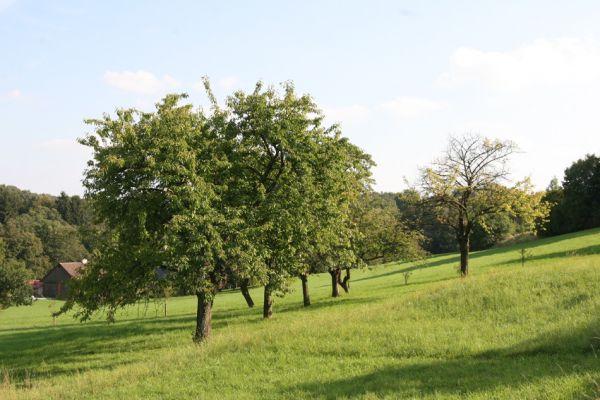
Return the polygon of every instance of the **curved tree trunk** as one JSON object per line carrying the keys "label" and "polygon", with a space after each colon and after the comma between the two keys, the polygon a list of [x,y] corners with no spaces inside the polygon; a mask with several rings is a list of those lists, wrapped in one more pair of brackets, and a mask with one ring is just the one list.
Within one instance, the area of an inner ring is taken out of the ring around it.
{"label": "curved tree trunk", "polygon": [[460,272],[463,277],[468,275],[469,254],[470,248],[470,244],[469,237],[463,237],[459,240],[460,254]]}
{"label": "curved tree trunk", "polygon": [[332,297],[339,297],[338,282],[339,281],[341,272],[339,268],[336,269],[330,270],[329,269],[330,276],[331,274],[332,288]]}
{"label": "curved tree trunk", "polygon": [[305,307],[310,306],[311,304],[308,285],[308,273],[307,273],[299,275],[302,282],[303,302],[303,303]]}
{"label": "curved tree trunk", "polygon": [[338,275],[338,284],[343,288],[346,293],[349,293],[350,285],[350,268],[348,267],[344,269],[346,273],[342,281],[341,276],[341,271]]}
{"label": "curved tree trunk", "polygon": [[202,342],[210,336],[212,328],[212,309],[213,301],[208,298],[204,293],[197,293],[197,305],[196,328],[194,338],[194,342]]}
{"label": "curved tree trunk", "polygon": [[255,304],[250,294],[249,289],[249,281],[247,280],[243,280],[240,285],[240,289],[243,296],[249,308],[253,308]]}
{"label": "curved tree trunk", "polygon": [[267,284],[264,288],[264,296],[263,313],[263,317],[266,318],[271,318],[273,313],[273,298],[271,289]]}

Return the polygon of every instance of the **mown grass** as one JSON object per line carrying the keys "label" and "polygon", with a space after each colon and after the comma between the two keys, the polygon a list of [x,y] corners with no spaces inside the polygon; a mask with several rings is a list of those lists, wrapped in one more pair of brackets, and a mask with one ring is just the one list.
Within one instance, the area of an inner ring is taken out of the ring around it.
{"label": "mown grass", "polygon": [[[600,229],[472,254],[471,276],[463,280],[456,275],[457,255],[437,256],[420,265],[387,265],[353,273],[351,293],[337,299],[329,298],[329,275],[312,276],[310,282],[314,305],[302,308],[298,282],[296,291],[276,301],[274,319],[263,321],[259,309],[248,310],[239,292],[219,293],[215,305],[213,338],[206,344],[191,344],[196,299],[190,297],[169,299],[165,318],[161,304],[132,307],[120,314],[118,322],[110,325],[100,320],[81,324],[65,315],[53,323],[50,313],[61,305],[55,301],[40,301],[31,307],[11,308],[0,313],[0,399],[260,399],[345,398],[349,399],[402,398],[448,399],[583,399],[600,397]],[[531,258],[521,267],[519,250],[524,245],[531,251]],[[413,269],[408,285],[404,284],[403,271]],[[253,290],[255,301],[260,299],[260,290]]]}

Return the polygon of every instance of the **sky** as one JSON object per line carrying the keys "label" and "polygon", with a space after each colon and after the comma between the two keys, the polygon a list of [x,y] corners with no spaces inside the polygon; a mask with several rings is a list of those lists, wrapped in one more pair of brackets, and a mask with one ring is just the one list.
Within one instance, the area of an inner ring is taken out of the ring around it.
{"label": "sky", "polygon": [[92,130],[83,121],[129,106],[149,111],[166,93],[188,93],[191,102],[199,107],[208,103],[199,83],[202,76],[208,76],[220,101],[237,89],[251,91],[258,80],[275,85],[291,79],[300,93],[309,93],[326,114],[328,123],[340,123],[345,136],[371,154],[377,165],[373,170],[377,191],[398,191],[417,183],[419,172],[444,151],[450,135],[469,133],[516,142],[521,151],[511,159],[514,180],[530,176],[535,186],[543,190],[554,176],[562,178],[565,167],[588,153],[600,154],[600,1],[327,1],[58,1],[0,0],[0,182],[36,192],[83,194],[82,175],[91,153],[76,140]]}

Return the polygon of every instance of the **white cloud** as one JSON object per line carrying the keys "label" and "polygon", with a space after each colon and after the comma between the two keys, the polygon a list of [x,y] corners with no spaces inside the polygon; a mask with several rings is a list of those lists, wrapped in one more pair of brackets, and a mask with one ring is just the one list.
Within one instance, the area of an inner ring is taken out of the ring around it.
{"label": "white cloud", "polygon": [[388,112],[389,112],[400,118],[412,118],[419,117],[431,112],[440,110],[446,107],[445,103],[421,98],[406,96],[402,96],[390,101],[383,103],[381,107]]}
{"label": "white cloud", "polygon": [[337,123],[346,123],[350,124],[363,122],[367,120],[371,114],[369,108],[364,106],[355,104],[350,106],[344,107],[325,108],[323,111],[325,116],[326,116],[327,120]]}
{"label": "white cloud", "polygon": [[162,79],[150,72],[142,70],[136,71],[107,71],[104,75],[104,79],[109,85],[122,90],[142,94],[153,94],[177,88],[182,85],[179,81],[168,75],[163,75]]}
{"label": "white cloud", "polygon": [[462,47],[456,50],[450,58],[450,69],[439,77],[440,83],[453,86],[462,84],[466,82],[476,82],[489,89],[498,90],[515,90],[535,86],[548,86],[553,87],[563,85],[585,84],[592,82],[600,82],[600,47],[592,41],[574,38],[560,38],[555,40],[539,39],[507,51],[487,51],[466,47]]}

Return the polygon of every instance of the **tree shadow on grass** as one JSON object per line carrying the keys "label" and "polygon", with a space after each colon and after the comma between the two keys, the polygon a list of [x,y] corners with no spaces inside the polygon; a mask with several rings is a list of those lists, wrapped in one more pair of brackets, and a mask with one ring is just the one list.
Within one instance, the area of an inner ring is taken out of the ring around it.
{"label": "tree shadow on grass", "polygon": [[354,282],[368,281],[369,280],[392,276],[405,273],[406,272],[411,272],[424,269],[427,269],[434,266],[433,263],[425,262],[407,266],[403,268],[393,270],[379,274],[361,278],[351,280],[351,283]]}
{"label": "tree shadow on grass", "polygon": [[[43,379],[55,376],[76,373],[83,370],[104,370],[140,361],[148,357],[147,353],[170,345],[169,339],[179,343],[191,341],[195,320],[195,313],[189,313],[172,316],[137,319],[122,319],[110,324],[98,321],[41,327],[6,329],[0,333],[0,371],[5,370],[9,373],[11,381],[18,385],[29,379]],[[216,332],[226,326],[256,324],[264,321],[259,306],[252,309],[245,308],[216,310],[213,317],[213,328]],[[275,309],[276,313],[299,312],[307,312],[340,305],[340,313],[345,310],[344,305],[349,305],[370,302],[374,299],[354,298],[347,297],[320,301],[306,308],[301,303],[281,305]]]}
{"label": "tree shadow on grass", "polygon": [[[471,260],[476,260],[481,257],[485,257],[502,254],[514,253],[518,252],[521,248],[525,248],[529,250],[534,250],[538,248],[554,244],[566,240],[572,240],[592,234],[600,233],[600,229],[594,229],[571,233],[553,237],[545,238],[508,246],[488,249],[486,250],[471,252],[470,257]],[[542,254],[535,256],[529,259],[539,259],[563,257],[574,255],[581,255],[600,254],[600,246],[587,246],[589,247],[568,250],[551,253]],[[434,267],[449,264],[454,265],[459,263],[460,259],[459,253],[456,255],[438,260],[428,262],[428,267]],[[492,265],[500,265],[513,263],[520,263],[516,256],[514,261],[500,262]]]}
{"label": "tree shadow on grass", "polygon": [[[77,373],[82,370],[110,369],[117,365],[124,365],[140,361],[148,357],[148,353],[172,345],[171,340],[176,344],[191,342],[195,321],[195,313],[183,315],[132,320],[118,320],[114,323],[92,322],[68,324],[24,330],[16,329],[12,332],[0,333],[0,371],[5,370],[9,373],[11,381],[18,384],[28,377],[32,379],[42,379],[60,375]],[[256,318],[240,318],[244,313],[234,316],[217,312],[213,319],[213,326],[215,330],[235,324],[245,324],[262,321]]]}
{"label": "tree shadow on grass", "polygon": [[304,307],[300,297],[297,304],[284,304],[280,306],[275,305],[275,312],[309,312],[323,309],[339,307],[339,309],[335,312],[348,312],[344,307],[359,304],[375,303],[382,298],[376,297],[350,297],[347,295],[343,295],[337,298],[320,299],[307,307]]}
{"label": "tree shadow on grass", "polygon": [[[52,324],[52,312],[48,310],[48,322],[24,327],[16,327],[0,328],[0,339],[6,333],[27,332],[34,332],[51,329],[60,329],[76,327],[102,327],[115,324],[109,324],[106,319],[106,314],[99,312],[94,315],[94,321],[79,322],[73,314],[69,313],[57,317],[57,321],[59,321],[56,325]],[[169,313],[166,317],[163,313],[162,305],[156,314],[149,308],[144,310],[140,313],[133,309],[118,312],[116,318],[116,324],[132,322],[139,323],[155,323],[159,324],[177,319],[186,319],[190,321],[194,320],[196,313],[194,302],[190,307],[190,312],[181,312]],[[234,319],[242,317],[247,317],[257,313],[257,306],[253,309],[247,308],[242,306],[242,299],[239,306],[219,307],[218,303],[221,297],[217,297],[213,318],[213,322],[221,323],[223,319]],[[62,322],[69,318],[74,322]],[[2,347],[2,341],[0,340],[0,352]],[[133,307],[136,305],[130,305],[126,307]],[[28,306],[23,306],[24,309]]]}
{"label": "tree shadow on grass", "polygon": [[[514,388],[529,384],[538,384],[544,387],[542,380],[564,378],[574,374],[598,373],[600,369],[600,359],[596,357],[596,353],[591,347],[600,329],[599,324],[595,323],[579,329],[551,334],[540,334],[540,336],[509,347],[464,357],[445,359],[427,359],[399,358],[392,364],[362,375],[346,377],[331,381],[318,381],[282,388],[282,393],[298,393],[298,397],[331,399],[346,398],[351,399],[366,396],[400,398],[418,398],[427,395],[448,395],[461,396],[469,394],[484,393],[491,396],[490,391]],[[579,396],[583,397],[583,393],[570,393],[574,397]]]}
{"label": "tree shadow on grass", "polygon": [[[469,258],[472,262],[482,257],[487,257],[500,254],[507,255],[511,254],[515,256],[511,259],[491,264],[486,264],[486,266],[512,265],[521,264],[521,258],[518,252],[523,248],[529,250],[533,250],[542,246],[548,245],[550,243],[533,243],[528,242],[524,244],[485,250],[485,251],[470,252]],[[596,255],[600,253],[600,245],[592,245],[586,247],[567,250],[540,254],[533,254],[527,258],[526,262],[531,261],[578,256]],[[434,261],[427,261],[421,266],[413,266],[370,277],[362,278],[359,280],[365,280],[377,278],[385,276],[398,274],[403,272],[448,265],[458,265],[460,261],[460,257],[457,253],[457,255]]]}
{"label": "tree shadow on grass", "polygon": [[22,331],[0,335],[0,368],[8,371],[13,381],[28,375],[40,378],[76,372],[85,368],[100,369],[112,368],[115,364],[125,364],[137,361],[147,351],[158,349],[165,344],[158,339],[161,334],[178,331],[191,331],[190,316],[177,317],[131,322],[119,322],[112,324],[84,323],[79,325],[50,327],[33,331]]}
{"label": "tree shadow on grass", "polygon": [[[0,339],[4,333],[28,332],[52,329],[58,329],[84,326],[89,327],[110,325],[107,320],[98,320],[82,322],[79,322],[77,318],[70,315],[65,315],[57,318],[71,318],[74,322],[67,323],[62,321],[56,324],[52,324],[51,322],[44,324],[39,323],[36,325],[25,327],[12,327],[0,329]],[[169,319],[180,318],[188,316],[195,315],[195,313],[179,313],[165,317],[164,315],[150,316],[147,315],[134,318],[132,317],[116,317],[116,323],[137,322],[143,323],[146,322],[154,322],[161,321],[165,319]],[[51,321],[51,312],[48,315],[48,321]]]}
{"label": "tree shadow on grass", "polygon": [[291,388],[286,388],[285,392],[298,391],[301,397],[334,399],[345,398],[361,398],[366,395],[396,398],[419,398],[426,395],[450,395],[461,396],[478,393],[488,393],[496,389],[514,387],[538,382],[544,379],[564,377],[574,373],[593,372],[598,370],[599,364],[596,359],[588,358],[584,360],[552,357],[548,356],[530,356],[516,359],[484,359],[462,358],[442,361],[436,360],[403,363],[395,366],[389,366],[364,375],[351,377],[328,382],[319,382],[304,384]]}
{"label": "tree shadow on grass", "polygon": [[[547,260],[557,258],[562,258],[578,256],[587,256],[600,254],[600,245],[593,245],[576,249],[542,254],[532,254],[527,257],[525,261],[525,267],[527,263],[533,261]],[[522,263],[521,256],[519,253],[519,249],[513,249],[514,257],[513,259],[492,264],[491,266],[506,265],[518,265]],[[528,250],[532,250],[532,247],[522,247]]]}

